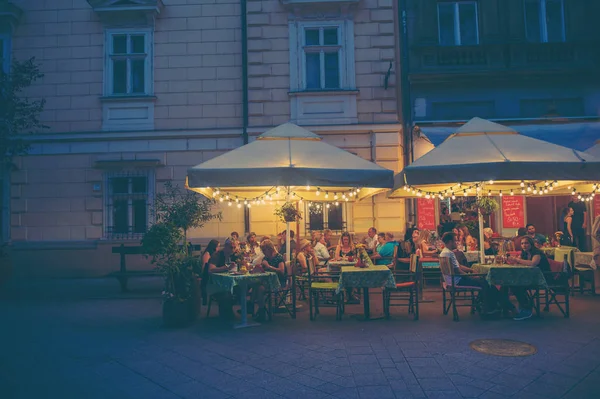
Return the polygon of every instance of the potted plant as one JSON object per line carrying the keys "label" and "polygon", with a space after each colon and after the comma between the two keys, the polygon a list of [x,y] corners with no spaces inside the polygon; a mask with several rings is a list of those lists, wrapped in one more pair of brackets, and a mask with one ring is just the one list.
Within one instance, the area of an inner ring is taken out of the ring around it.
{"label": "potted plant", "polygon": [[499,208],[499,204],[498,203],[495,199],[487,197],[481,197],[477,199],[476,205],[477,209],[481,212],[482,215],[486,216],[490,215],[494,212]]}
{"label": "potted plant", "polygon": [[279,217],[281,221],[286,223],[295,222],[302,220],[301,213],[297,210],[295,205],[290,202],[285,202],[281,207],[277,208],[274,212],[275,216]]}
{"label": "potted plant", "polygon": [[163,321],[165,326],[172,327],[185,326],[195,319],[198,311],[198,292],[196,280],[196,275],[201,274],[202,267],[200,259],[192,257],[188,247],[187,234],[190,229],[202,227],[205,223],[216,218],[220,220],[221,213],[212,214],[211,209],[215,201],[206,199],[191,191],[184,190],[168,181],[165,185],[165,191],[157,195],[154,211],[155,215],[155,222],[146,233],[141,243],[145,253],[164,277],[163,302]]}

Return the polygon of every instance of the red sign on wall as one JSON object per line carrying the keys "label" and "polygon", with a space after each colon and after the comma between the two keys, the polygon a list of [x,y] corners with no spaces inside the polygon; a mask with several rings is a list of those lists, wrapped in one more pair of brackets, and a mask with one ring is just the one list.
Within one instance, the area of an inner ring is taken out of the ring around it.
{"label": "red sign on wall", "polygon": [[435,199],[417,198],[417,227],[421,230],[425,229],[430,230],[436,230],[435,205]]}
{"label": "red sign on wall", "polygon": [[519,228],[525,226],[524,203],[524,196],[502,196],[502,210],[503,228]]}
{"label": "red sign on wall", "polygon": [[593,205],[593,210],[594,218],[598,216],[600,216],[600,195],[596,195],[594,196]]}

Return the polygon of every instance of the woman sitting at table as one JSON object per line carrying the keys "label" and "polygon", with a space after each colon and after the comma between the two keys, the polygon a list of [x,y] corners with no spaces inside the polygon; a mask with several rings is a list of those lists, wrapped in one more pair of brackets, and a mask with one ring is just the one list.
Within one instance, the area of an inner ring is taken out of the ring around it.
{"label": "woman sitting at table", "polygon": [[[227,256],[224,249],[219,249],[211,256],[209,260],[203,276],[203,281],[206,277],[207,282],[211,273],[223,273],[231,271],[236,265],[232,263],[230,264],[226,262]],[[234,317],[232,308],[233,304],[233,298],[230,292],[219,292],[212,295],[217,301],[219,306],[219,316],[224,319],[230,320]]]}
{"label": "woman sitting at table", "polygon": [[425,229],[420,232],[420,234],[417,243],[417,253],[422,257],[432,257],[437,254],[435,246],[431,245],[429,241],[431,234],[429,230]]}
{"label": "woman sitting at table", "polygon": [[[512,257],[508,257],[506,262],[512,265],[531,267],[539,267],[543,273],[551,272],[550,265],[544,252],[537,248],[534,241],[531,237],[526,236],[521,239],[522,252],[520,258]],[[515,306],[509,301],[507,287],[503,287],[504,295],[504,302],[503,307],[514,315],[514,320],[525,320],[532,316],[531,306],[526,287],[510,287],[510,289],[517,299],[519,306],[519,311],[517,311]]]}
{"label": "woman sitting at table", "polygon": [[202,268],[201,277],[201,281],[200,285],[203,304],[206,304],[207,300],[207,294],[206,289],[208,282],[209,277],[208,273],[209,265],[209,261],[215,252],[217,252],[220,248],[220,244],[218,240],[214,239],[209,242],[202,254],[201,261]]}
{"label": "woman sitting at table", "polygon": [[[260,265],[265,272],[272,272],[276,273],[282,288],[287,286],[288,275],[283,256],[277,252],[273,243],[269,240],[265,240],[261,242],[260,248],[264,256],[261,265]],[[266,316],[265,311],[265,298],[266,288],[262,285],[252,287],[252,293],[253,301],[258,304],[258,311],[255,316],[256,321],[264,321]]]}
{"label": "woman sitting at table", "polygon": [[497,254],[497,250],[494,244],[491,240],[491,239],[493,235],[493,230],[490,228],[484,228],[483,232],[484,234],[484,247],[485,255],[495,255]]}
{"label": "woman sitting at table", "polygon": [[318,263],[317,256],[309,241],[305,239],[301,239],[298,244],[297,249],[296,261],[299,268],[299,273],[306,273],[308,270],[308,259],[312,258],[317,261],[314,263],[317,264]]}
{"label": "woman sitting at table", "polygon": [[404,235],[410,237],[405,240],[406,244],[406,251],[405,256],[409,258],[411,254],[416,254],[416,252],[418,248],[418,244],[417,244],[420,236],[420,232],[419,229],[415,228],[413,229],[409,229],[410,231],[410,235],[408,234],[409,232],[407,231],[407,235]]}
{"label": "woman sitting at table", "polygon": [[356,252],[354,244],[351,239],[349,232],[344,232],[341,236],[340,242],[338,244],[336,248],[335,255],[335,260],[340,260],[344,257],[356,256]]}
{"label": "woman sitting at table", "polygon": [[459,232],[462,232],[460,239],[462,244],[466,249],[468,251],[477,251],[477,240],[471,236],[470,232],[467,226],[461,226]]}

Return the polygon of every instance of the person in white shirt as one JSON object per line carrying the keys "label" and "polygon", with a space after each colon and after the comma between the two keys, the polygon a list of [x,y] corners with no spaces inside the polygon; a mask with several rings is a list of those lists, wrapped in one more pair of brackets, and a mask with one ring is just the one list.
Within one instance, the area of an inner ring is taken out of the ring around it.
{"label": "person in white shirt", "polygon": [[[474,272],[472,268],[460,265],[453,251],[457,249],[456,235],[451,232],[447,232],[442,236],[442,240],[445,246],[438,257],[443,258],[448,258],[451,266],[454,270],[454,285],[458,287],[463,286],[479,287],[482,289],[481,294],[484,304],[486,314],[496,313],[498,311],[497,307],[499,295],[495,287],[490,287],[486,280],[480,277],[471,277],[467,275]],[[445,284],[452,286],[452,275],[444,275]]]}
{"label": "person in white shirt", "polygon": [[368,231],[368,235],[364,240],[366,247],[368,253],[375,253],[377,245],[378,245],[377,235],[377,231],[375,227],[371,227]]}
{"label": "person in white shirt", "polygon": [[317,241],[313,248],[319,262],[320,263],[326,262],[330,259],[330,255],[324,242],[324,238],[322,236],[320,240],[321,241]]}
{"label": "person in white shirt", "polygon": [[256,233],[252,232],[247,235],[247,249],[249,253],[251,260],[251,266],[253,267],[257,265],[261,264],[264,257],[264,255],[256,238]]}

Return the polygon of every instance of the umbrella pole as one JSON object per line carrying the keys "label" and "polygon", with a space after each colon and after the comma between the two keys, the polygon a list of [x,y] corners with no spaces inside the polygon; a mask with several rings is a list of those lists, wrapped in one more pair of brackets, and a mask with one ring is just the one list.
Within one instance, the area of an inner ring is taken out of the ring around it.
{"label": "umbrella pole", "polygon": [[[480,259],[480,263],[484,263],[485,256],[484,239],[484,233],[483,228],[484,230],[483,216],[478,206],[478,219],[479,231]],[[481,194],[477,194],[478,201],[481,195]],[[484,184],[482,181],[481,185],[483,186]],[[482,191],[479,192],[483,192],[483,188],[482,186]]]}
{"label": "umbrella pole", "polygon": [[[290,227],[290,221],[286,222],[286,263],[291,261],[291,246]],[[286,203],[290,201],[290,187],[286,187]]]}

